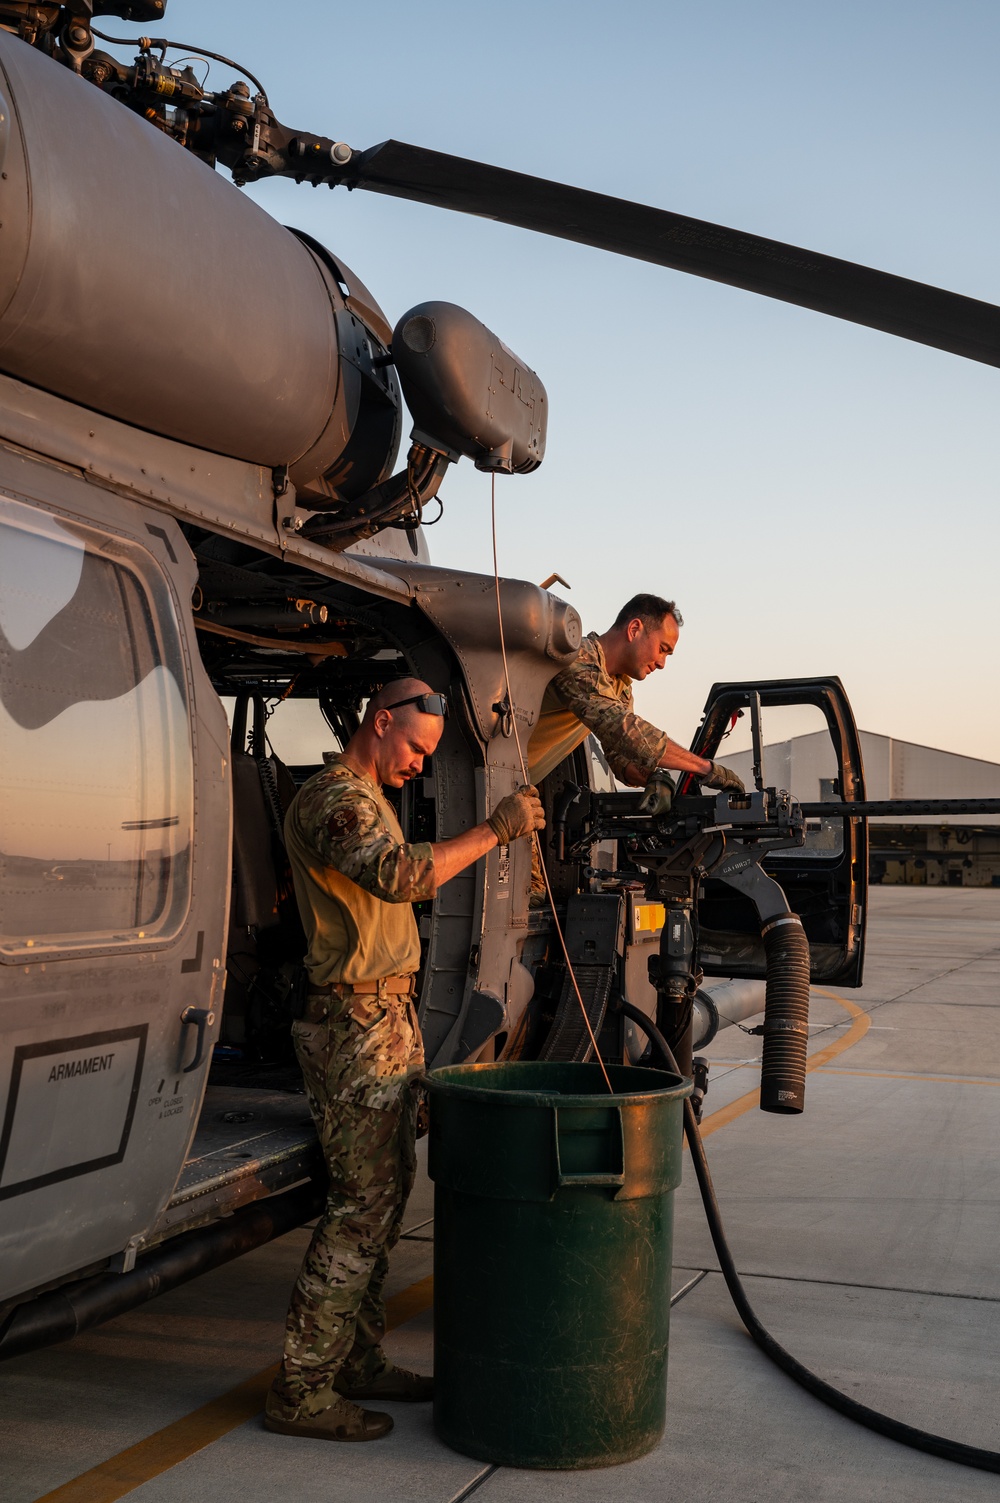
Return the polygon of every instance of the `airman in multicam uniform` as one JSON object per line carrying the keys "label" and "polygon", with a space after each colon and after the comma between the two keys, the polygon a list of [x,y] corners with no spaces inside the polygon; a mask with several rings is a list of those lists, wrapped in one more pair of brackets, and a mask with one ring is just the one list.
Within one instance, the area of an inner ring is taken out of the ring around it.
{"label": "airman in multicam uniform", "polygon": [[[601,745],[613,773],[623,784],[647,789],[643,807],[654,813],[667,806],[673,788],[665,770],[689,771],[707,786],[743,793],[743,782],[733,771],[690,752],[633,711],[632,683],[663,667],[676,648],[682,618],[674,602],[652,594],[637,594],[625,604],[608,632],[587,634],[575,661],[552,680],[543,699],[539,719],[528,745],[529,780],[537,785],[592,732]],[[533,842],[532,905],[544,902],[544,883],[536,846]]]}
{"label": "airman in multicam uniform", "polygon": [[392,1366],[380,1346],[385,1330],[383,1284],[414,1177],[417,1097],[415,1077],[424,1069],[423,1049],[412,996],[421,950],[411,904],[432,897],[439,886],[491,849],[542,827],[541,805],[533,787],[505,797],[485,822],[447,841],[407,843],[383,788],[417,776],[440,739],[448,703],[417,679],[391,683],[371,700],[359,731],[299,792],[285,819],[286,842],[308,946],[306,962],[310,985],[303,1018],[293,1025],[294,1044],[330,1177],[329,1201],[314,1233],[289,1305],[282,1366],[266,1403],[265,1425],[281,1433],[335,1440],[372,1440],[392,1429],[391,1417],[354,1402],[371,1398],[421,1400],[431,1398],[431,1379]]}
{"label": "airman in multicam uniform", "polygon": [[655,595],[640,593],[625,603],[608,632],[587,634],[575,661],[552,680],[543,699],[539,720],[528,746],[529,776],[533,784],[539,782],[592,733],[597,737],[615,777],[629,786],[646,787],[661,768],[693,773],[705,785],[743,792],[743,783],[734,772],[691,752],[633,712],[632,682],[662,668],[677,646],[682,618],[674,602]]}

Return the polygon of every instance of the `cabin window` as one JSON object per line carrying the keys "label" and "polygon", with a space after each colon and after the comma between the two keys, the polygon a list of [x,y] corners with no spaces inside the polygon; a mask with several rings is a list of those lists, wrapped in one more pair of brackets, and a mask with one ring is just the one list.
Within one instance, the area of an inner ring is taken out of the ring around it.
{"label": "cabin window", "polygon": [[193,809],[193,765],[182,656],[171,597],[151,558],[135,546],[0,497],[0,945],[20,958],[87,944],[139,943],[165,937],[178,929],[188,906]]}
{"label": "cabin window", "polygon": [[[818,704],[805,703],[786,705],[764,705],[761,713],[763,786],[789,790],[800,802],[829,802],[839,799],[841,769],[837,748],[824,712]],[[810,821],[803,846],[768,852],[768,859],[793,863],[805,856],[840,860],[844,850],[844,818],[839,816]],[[753,783],[750,715],[745,714],[713,753],[718,761],[738,772],[749,789]]]}

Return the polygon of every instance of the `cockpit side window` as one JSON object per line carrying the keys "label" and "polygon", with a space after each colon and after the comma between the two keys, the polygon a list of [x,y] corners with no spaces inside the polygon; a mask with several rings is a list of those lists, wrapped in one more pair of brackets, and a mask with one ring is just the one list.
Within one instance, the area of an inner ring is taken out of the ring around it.
{"label": "cockpit side window", "polygon": [[9,961],[87,945],[141,944],[176,933],[188,908],[193,824],[193,762],[183,659],[171,597],[151,557],[132,545],[0,497],[0,947]]}

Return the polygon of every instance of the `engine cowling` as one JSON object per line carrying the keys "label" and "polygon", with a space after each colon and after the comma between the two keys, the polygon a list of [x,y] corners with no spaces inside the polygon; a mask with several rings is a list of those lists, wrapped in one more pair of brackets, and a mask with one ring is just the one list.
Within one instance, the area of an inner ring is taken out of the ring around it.
{"label": "engine cowling", "polygon": [[141,428],[208,450],[268,467],[287,466],[306,506],[357,497],[391,472],[400,431],[398,383],[386,358],[389,333],[384,315],[350,271],[282,226],[225,179],[118,102],[14,36],[0,31],[3,173],[0,183],[0,369],[31,384]]}

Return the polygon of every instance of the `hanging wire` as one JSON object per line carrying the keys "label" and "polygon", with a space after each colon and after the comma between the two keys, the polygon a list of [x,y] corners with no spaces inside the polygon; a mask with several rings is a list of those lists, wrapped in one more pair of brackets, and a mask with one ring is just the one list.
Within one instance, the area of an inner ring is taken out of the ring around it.
{"label": "hanging wire", "polygon": [[121,46],[136,46],[142,51],[153,50],[154,46],[160,50],[162,62],[167,50],[177,50],[219,62],[229,67],[253,84],[266,105],[267,96],[262,84],[251,72],[230,58],[207,49],[185,43],[144,37],[132,38],[116,38],[91,27],[93,35],[108,43]]}
{"label": "hanging wire", "polygon": [[[568,951],[545,864],[538,832],[534,830],[531,837],[542,874],[556,932],[573,989],[583,1018],[594,1056],[599,1065],[609,1093],[613,1095],[614,1090],[597,1046],[597,1041],[579,987]],[[505,643],[498,561],[495,507],[495,471],[491,476],[491,524],[494,578],[499,637],[507,701],[524,785],[529,785],[530,781],[516,720]]]}
{"label": "hanging wire", "polygon": [[184,64],[205,62],[205,72],[201,79],[198,80],[199,86],[204,92],[211,69],[211,62],[206,58],[199,57],[194,54],[184,55],[171,61],[171,68],[179,68]]}
{"label": "hanging wire", "polygon": [[439,504],[439,512],[437,516],[428,521],[423,515],[421,509],[420,525],[426,528],[437,524],[442,518],[444,511],[443,501],[440,496],[435,496],[431,498]]}

